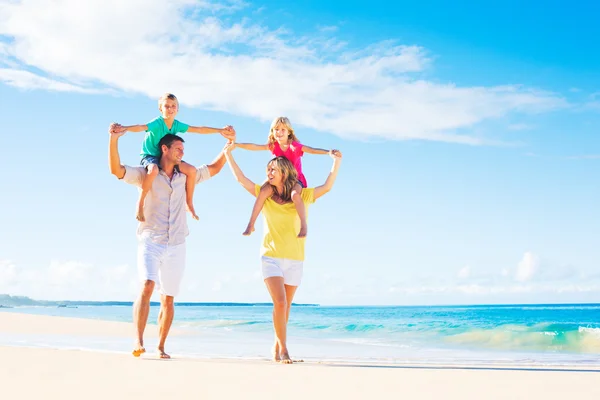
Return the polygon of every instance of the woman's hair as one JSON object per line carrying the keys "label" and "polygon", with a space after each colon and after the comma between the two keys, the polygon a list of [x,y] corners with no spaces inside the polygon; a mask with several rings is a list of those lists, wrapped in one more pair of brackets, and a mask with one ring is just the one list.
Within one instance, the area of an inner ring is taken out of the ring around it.
{"label": "woman's hair", "polygon": [[271,124],[269,133],[268,138],[268,146],[271,151],[276,141],[274,134],[274,130],[280,125],[283,125],[288,131],[288,140],[291,142],[298,142],[298,140],[294,133],[294,130],[289,119],[286,117],[276,117]]}
{"label": "woman's hair", "polygon": [[279,196],[283,201],[287,202],[291,201],[292,190],[298,182],[298,177],[297,172],[291,161],[289,161],[286,157],[280,156],[274,158],[267,164],[267,168],[270,167],[279,170],[282,176],[283,189],[283,193],[278,193],[276,188],[273,185],[273,189]]}

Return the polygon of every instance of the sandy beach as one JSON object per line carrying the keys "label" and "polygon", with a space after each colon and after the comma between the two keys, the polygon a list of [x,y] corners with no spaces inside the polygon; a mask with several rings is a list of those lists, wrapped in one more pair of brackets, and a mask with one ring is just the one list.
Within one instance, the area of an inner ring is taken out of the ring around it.
{"label": "sandy beach", "polygon": [[[139,359],[132,357],[125,348],[122,353],[18,347],[0,347],[0,381],[2,385],[2,399],[34,399],[38,398],[61,399],[161,399],[165,398],[186,399],[282,399],[332,399],[397,398],[436,399],[563,399],[570,396],[579,399],[594,399],[600,397],[600,367],[541,368],[468,366],[371,365],[307,362],[290,365],[279,365],[266,360],[211,360],[180,357],[169,360],[158,360],[151,351]],[[5,312],[0,314],[0,334],[92,335],[96,336],[127,335],[131,333],[131,325],[126,323],[70,318],[42,316]],[[156,326],[149,326],[148,338],[156,334]],[[177,340],[178,332],[169,340]]]}

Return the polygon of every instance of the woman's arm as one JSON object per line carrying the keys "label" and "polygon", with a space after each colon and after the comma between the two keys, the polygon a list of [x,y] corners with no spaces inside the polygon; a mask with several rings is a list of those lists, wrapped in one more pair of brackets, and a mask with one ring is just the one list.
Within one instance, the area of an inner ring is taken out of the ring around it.
{"label": "woman's arm", "polygon": [[264,145],[249,143],[236,143],[236,147],[238,147],[246,150],[259,151],[269,150],[268,145]]}
{"label": "woman's arm", "polygon": [[246,177],[241,170],[234,159],[233,154],[232,156],[231,151],[237,144],[227,144],[225,150],[225,157],[236,180],[251,194],[256,198],[255,185],[256,184]]}
{"label": "woman's arm", "polygon": [[333,159],[333,165],[331,170],[324,184],[314,188],[314,198],[315,200],[322,196],[331,190],[336,179],[341,162],[342,156],[341,151],[331,152],[331,156]]}

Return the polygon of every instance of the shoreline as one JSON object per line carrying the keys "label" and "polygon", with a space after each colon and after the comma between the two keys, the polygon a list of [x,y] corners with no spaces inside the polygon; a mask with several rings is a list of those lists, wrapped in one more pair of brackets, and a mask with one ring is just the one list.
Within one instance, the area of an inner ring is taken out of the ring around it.
{"label": "shoreline", "polygon": [[[0,314],[0,348],[47,349],[62,351],[77,351],[124,355],[130,355],[129,345],[133,340],[133,327],[130,322],[126,322],[86,318],[80,318],[8,312]],[[303,364],[320,365],[353,366],[398,368],[435,368],[485,370],[521,370],[600,371],[600,364],[591,353],[585,362],[533,362],[525,360],[518,362],[511,360],[465,360],[457,359],[443,360],[419,359],[394,361],[382,359],[374,359],[323,357],[305,357]],[[171,343],[194,336],[199,341],[209,341],[215,338],[211,333],[201,332],[183,328],[173,327],[170,332],[166,350],[175,358],[185,360],[195,360],[229,362],[255,362],[270,361],[265,349],[265,355],[245,356],[189,354],[169,350]],[[100,348],[92,346],[79,345],[73,341],[60,345],[28,343],[7,344],[1,340],[9,337],[18,337],[24,339],[47,337],[54,338],[58,337],[79,338],[84,341],[90,338],[104,338],[108,341],[112,340],[112,347]],[[154,351],[153,345],[158,336],[158,325],[148,324],[145,334],[147,352],[142,358],[152,358]]]}

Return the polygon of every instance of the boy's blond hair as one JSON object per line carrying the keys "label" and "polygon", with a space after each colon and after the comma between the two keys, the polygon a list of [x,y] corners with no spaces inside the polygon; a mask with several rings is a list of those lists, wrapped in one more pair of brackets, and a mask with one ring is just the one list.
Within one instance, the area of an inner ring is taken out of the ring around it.
{"label": "boy's blond hair", "polygon": [[158,103],[159,109],[160,109],[163,103],[167,100],[173,100],[176,102],[177,106],[178,109],[179,107],[179,103],[177,98],[174,94],[170,93],[165,93],[159,98]]}

